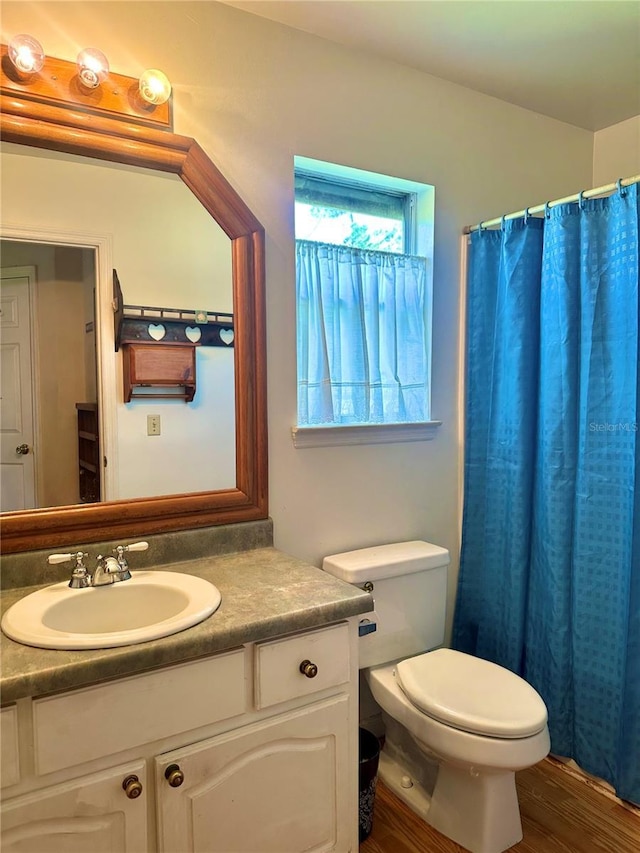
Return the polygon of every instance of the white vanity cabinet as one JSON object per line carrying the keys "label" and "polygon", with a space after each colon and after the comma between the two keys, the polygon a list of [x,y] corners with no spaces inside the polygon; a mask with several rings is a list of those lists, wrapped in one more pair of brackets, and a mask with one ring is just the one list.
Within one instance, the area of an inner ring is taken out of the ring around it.
{"label": "white vanity cabinet", "polygon": [[[9,853],[156,853],[301,853],[307,851],[358,851],[358,795],[357,620],[353,618],[330,626],[257,643],[212,656],[65,693],[17,702],[19,754],[3,789],[1,849]],[[9,725],[14,722],[16,706],[5,715]],[[142,792],[130,778],[136,776]]]}

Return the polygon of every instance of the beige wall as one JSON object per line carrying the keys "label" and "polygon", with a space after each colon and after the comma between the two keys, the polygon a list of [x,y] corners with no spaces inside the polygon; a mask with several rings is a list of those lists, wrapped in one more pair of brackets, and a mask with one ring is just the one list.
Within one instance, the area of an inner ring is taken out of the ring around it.
{"label": "beige wall", "polygon": [[596,132],[594,136],[593,186],[601,186],[615,181],[619,178],[625,178],[640,174],[640,114],[620,123]]}
{"label": "beige wall", "polygon": [[[450,602],[454,598],[459,534],[459,417],[458,394],[461,231],[464,225],[572,193],[592,184],[593,134],[389,62],[383,61],[213,2],[143,3],[3,3],[3,29],[8,32],[37,32],[48,53],[72,59],[80,45],[95,44],[106,51],[115,70],[134,75],[146,67],[161,67],[174,83],[175,131],[195,136],[265,226],[267,238],[268,381],[270,462],[270,506],[277,547],[317,564],[327,553],[396,540],[425,538],[451,549]],[[293,156],[297,154],[436,185],[434,302],[433,416],[444,423],[432,442],[295,450],[290,433],[296,417],[295,314],[293,210]]]}
{"label": "beige wall", "polygon": [[[231,259],[230,241],[182,182],[174,176],[64,155],[56,155],[19,145],[2,145],[2,197],[3,221],[18,226],[49,228],[78,235],[97,235],[109,237],[125,303],[130,305],[232,312]],[[111,499],[225,488],[235,485],[235,431],[233,350],[201,346],[197,352],[197,396],[192,403],[176,400],[160,400],[123,402],[121,354],[111,349],[108,356],[116,362],[117,387],[111,389],[111,398],[117,400],[118,489],[107,496]],[[161,436],[147,436],[147,414],[161,415]],[[113,335],[113,317],[108,315],[104,321]],[[68,351],[83,354],[84,341]],[[105,447],[111,461],[116,457]],[[63,335],[59,343],[70,343]],[[110,279],[102,285],[112,287]]]}

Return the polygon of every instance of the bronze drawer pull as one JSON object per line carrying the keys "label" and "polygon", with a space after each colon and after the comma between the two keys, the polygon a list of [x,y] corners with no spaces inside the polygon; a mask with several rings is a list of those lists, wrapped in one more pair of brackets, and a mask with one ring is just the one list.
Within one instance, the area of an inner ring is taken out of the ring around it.
{"label": "bronze drawer pull", "polygon": [[318,671],[318,666],[310,661],[310,660],[306,659],[301,662],[299,669],[301,673],[309,678],[313,678],[317,675]]}
{"label": "bronze drawer pull", "polygon": [[166,769],[164,774],[170,786],[175,788],[181,786],[184,781],[184,775],[178,764],[171,764]]}
{"label": "bronze drawer pull", "polygon": [[130,799],[135,799],[139,797],[143,790],[142,784],[137,776],[132,774],[128,776],[123,780],[122,787],[126,795]]}

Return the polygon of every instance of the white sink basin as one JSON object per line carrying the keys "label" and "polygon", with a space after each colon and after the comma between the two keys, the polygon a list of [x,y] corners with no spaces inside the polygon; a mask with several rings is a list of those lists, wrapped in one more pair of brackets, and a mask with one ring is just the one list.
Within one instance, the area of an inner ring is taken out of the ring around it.
{"label": "white sink basin", "polygon": [[221,601],[220,592],[214,585],[198,577],[169,571],[132,571],[132,579],[105,586],[71,590],[66,581],[37,591],[20,600],[7,610],[1,622],[2,631],[12,639],[24,644],[41,648],[62,649],[92,649],[116,647],[144,642],[173,634],[199,623],[216,611]]}

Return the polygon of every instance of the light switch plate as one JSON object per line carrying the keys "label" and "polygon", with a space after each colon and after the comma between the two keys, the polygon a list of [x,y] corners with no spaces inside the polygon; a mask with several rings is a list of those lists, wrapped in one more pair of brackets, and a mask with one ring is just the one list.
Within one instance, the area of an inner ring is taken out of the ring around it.
{"label": "light switch plate", "polygon": [[159,436],[161,433],[161,422],[160,415],[147,415],[147,436]]}

